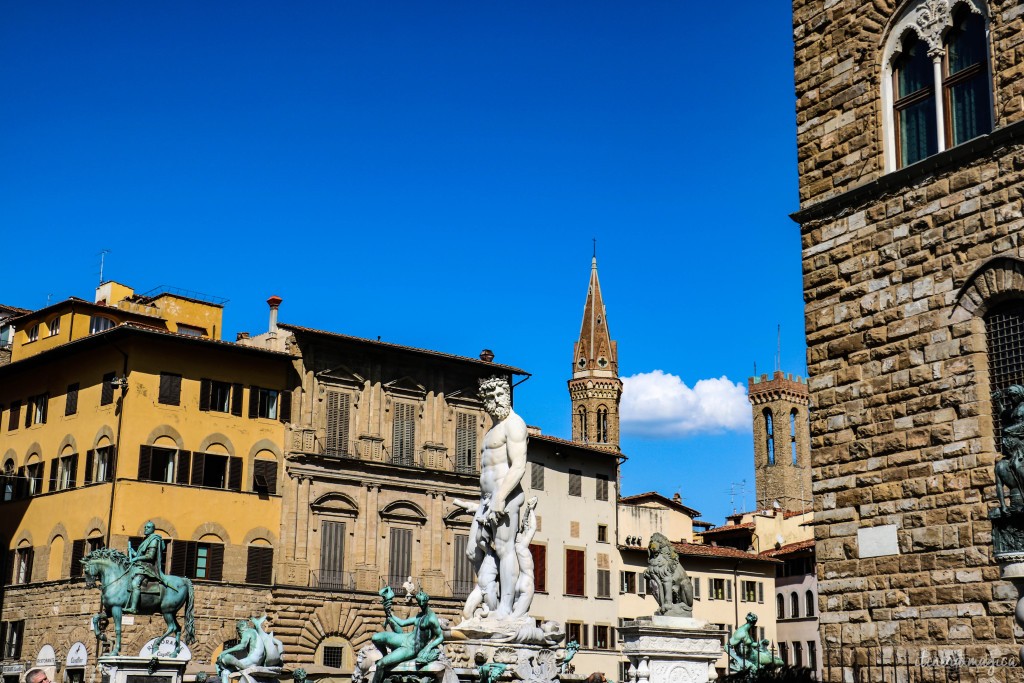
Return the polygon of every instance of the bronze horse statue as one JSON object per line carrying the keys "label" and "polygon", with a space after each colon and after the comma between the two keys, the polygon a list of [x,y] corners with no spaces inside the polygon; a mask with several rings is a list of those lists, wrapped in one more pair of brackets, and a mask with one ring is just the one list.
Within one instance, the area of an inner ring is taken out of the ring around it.
{"label": "bronze horse statue", "polygon": [[[113,619],[115,628],[115,643],[109,655],[118,655],[121,648],[122,614],[131,597],[130,561],[128,557],[117,549],[102,548],[91,552],[82,559],[83,571],[87,586],[92,587],[99,581],[101,593],[101,611],[92,617],[93,628],[98,640],[107,641],[98,624],[101,618],[108,617]],[[167,624],[167,629],[164,634],[154,640],[157,644],[166,637],[173,635],[175,639],[174,657],[180,653],[182,639],[189,646],[195,641],[194,606],[194,595],[193,584],[189,578],[169,575],[163,575],[167,585],[150,586],[142,592],[139,605],[139,614],[162,614]],[[176,615],[181,606],[185,606],[185,620],[183,633],[177,622]]]}

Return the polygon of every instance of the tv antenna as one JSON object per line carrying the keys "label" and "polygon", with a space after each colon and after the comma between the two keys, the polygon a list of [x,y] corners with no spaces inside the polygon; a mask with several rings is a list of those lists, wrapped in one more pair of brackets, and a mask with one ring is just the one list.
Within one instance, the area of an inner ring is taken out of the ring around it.
{"label": "tv antenna", "polygon": [[746,488],[746,481],[745,479],[738,482],[732,482],[730,485],[730,504],[735,515],[737,512],[735,502],[737,495],[740,496],[741,502],[745,511],[746,506],[745,502]]}
{"label": "tv antenna", "polygon": [[102,249],[99,253],[100,258],[99,277],[99,284],[102,284],[104,281],[103,277],[105,261],[105,255],[112,252],[110,249]]}

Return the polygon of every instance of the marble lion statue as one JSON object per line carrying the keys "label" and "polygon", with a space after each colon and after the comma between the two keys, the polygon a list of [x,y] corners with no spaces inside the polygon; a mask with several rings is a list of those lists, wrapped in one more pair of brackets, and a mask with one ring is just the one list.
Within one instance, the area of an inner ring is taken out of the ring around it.
{"label": "marble lion statue", "polygon": [[656,614],[665,616],[692,617],[693,591],[691,580],[679,562],[678,554],[670,541],[662,533],[654,533],[651,537],[648,547],[649,560],[644,575],[650,586],[650,591],[655,597],[659,605]]}

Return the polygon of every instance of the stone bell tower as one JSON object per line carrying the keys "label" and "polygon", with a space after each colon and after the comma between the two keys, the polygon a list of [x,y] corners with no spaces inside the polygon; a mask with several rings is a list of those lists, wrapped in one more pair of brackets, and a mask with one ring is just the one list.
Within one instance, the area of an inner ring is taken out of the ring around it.
{"label": "stone bell tower", "polygon": [[574,346],[573,373],[568,385],[573,413],[572,441],[619,452],[619,410],[622,388],[618,373],[617,344],[611,339],[598,277],[596,255],[592,261],[590,279],[579,338]]}
{"label": "stone bell tower", "polygon": [[776,371],[771,378],[764,374],[748,379],[748,399],[752,405],[755,464],[756,500],[758,509],[771,509],[776,502],[786,512],[812,508],[809,422],[808,418],[809,396],[807,381],[801,377]]}

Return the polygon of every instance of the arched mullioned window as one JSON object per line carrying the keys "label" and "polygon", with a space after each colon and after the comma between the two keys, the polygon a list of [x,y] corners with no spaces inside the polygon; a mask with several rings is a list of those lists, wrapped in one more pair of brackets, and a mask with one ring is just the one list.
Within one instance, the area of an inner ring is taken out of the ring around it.
{"label": "arched mullioned window", "polygon": [[791,455],[792,465],[798,465],[797,435],[797,423],[798,411],[794,408],[790,414],[790,435]]}
{"label": "arched mullioned window", "polygon": [[800,604],[799,595],[796,591],[790,594],[790,606],[791,610],[790,617],[793,618],[799,618],[800,614]]}
{"label": "arched mullioned window", "polygon": [[608,410],[606,406],[602,405],[597,407],[597,443],[608,443]]}
{"label": "arched mullioned window", "polygon": [[990,132],[993,125],[991,78],[989,66],[986,7],[983,0],[960,0],[946,7],[926,0],[916,0],[900,13],[889,31],[884,50],[883,100],[886,145],[885,166],[890,171],[915,163],[931,155]]}
{"label": "arched mullioned window", "polygon": [[767,460],[769,465],[775,465],[774,437],[774,429],[772,412],[770,408],[765,408],[763,412],[765,427],[765,433]]}
{"label": "arched mullioned window", "polygon": [[784,599],[783,595],[779,592],[776,599],[776,605],[777,619],[781,620],[785,618]]}
{"label": "arched mullioned window", "polygon": [[580,405],[577,410],[577,416],[580,433],[580,440],[583,442],[588,442],[587,415],[585,406]]}

